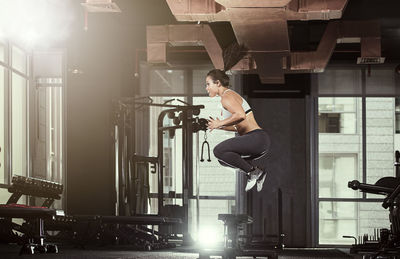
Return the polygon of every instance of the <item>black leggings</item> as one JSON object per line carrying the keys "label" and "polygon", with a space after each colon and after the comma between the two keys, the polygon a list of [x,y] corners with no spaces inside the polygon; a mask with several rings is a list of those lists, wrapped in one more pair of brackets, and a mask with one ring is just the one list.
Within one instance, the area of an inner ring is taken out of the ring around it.
{"label": "black leggings", "polygon": [[260,129],[256,129],[243,135],[228,139],[218,144],[214,149],[214,155],[219,161],[222,165],[240,169],[247,173],[251,171],[253,167],[250,163],[246,161],[245,157],[252,157],[264,153],[269,153],[270,145],[270,139],[268,135],[264,130]]}

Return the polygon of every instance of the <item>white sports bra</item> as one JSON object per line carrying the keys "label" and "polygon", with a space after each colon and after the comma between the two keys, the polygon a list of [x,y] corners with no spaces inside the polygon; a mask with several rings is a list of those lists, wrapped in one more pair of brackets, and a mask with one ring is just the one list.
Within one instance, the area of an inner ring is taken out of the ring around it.
{"label": "white sports bra", "polygon": [[[251,108],[247,102],[242,96],[242,107],[245,112],[246,115],[251,112],[252,112]],[[232,114],[221,105],[221,112],[222,120],[226,119],[232,116]],[[224,92],[224,93],[228,91],[232,91],[234,90],[228,89]]]}

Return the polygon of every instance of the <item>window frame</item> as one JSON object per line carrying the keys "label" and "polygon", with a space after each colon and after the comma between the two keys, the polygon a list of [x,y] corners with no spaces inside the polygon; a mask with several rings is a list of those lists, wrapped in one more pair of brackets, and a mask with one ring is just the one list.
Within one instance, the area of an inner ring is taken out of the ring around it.
{"label": "window frame", "polygon": [[[327,152],[323,152],[318,154],[318,161],[321,156],[328,157],[333,156],[334,160],[335,159],[339,157],[350,157],[354,158],[354,168],[356,169],[355,174],[358,175],[361,173],[359,171],[358,160],[359,162],[358,153],[349,152],[349,153],[340,152],[334,153]],[[352,198],[331,197],[320,197],[319,192],[319,187],[318,189],[318,197],[320,200],[323,199],[343,199],[347,200],[350,199],[354,199]],[[333,171],[336,171],[335,167],[335,163],[334,161],[334,166]],[[318,187],[320,183],[318,177]]]}

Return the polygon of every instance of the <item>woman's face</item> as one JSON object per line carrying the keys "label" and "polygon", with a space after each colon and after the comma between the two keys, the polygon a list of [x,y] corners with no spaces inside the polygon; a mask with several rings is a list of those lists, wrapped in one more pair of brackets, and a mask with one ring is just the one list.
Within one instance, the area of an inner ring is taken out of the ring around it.
{"label": "woman's face", "polygon": [[214,81],[210,76],[207,76],[206,81],[206,89],[210,97],[214,97],[218,94],[219,82],[217,80],[215,84]]}

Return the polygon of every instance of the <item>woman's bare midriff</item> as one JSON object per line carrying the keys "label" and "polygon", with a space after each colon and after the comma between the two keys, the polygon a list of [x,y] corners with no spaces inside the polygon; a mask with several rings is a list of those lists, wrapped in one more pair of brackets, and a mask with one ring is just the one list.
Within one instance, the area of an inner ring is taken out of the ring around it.
{"label": "woman's bare midriff", "polygon": [[237,124],[236,123],[237,132],[241,135],[243,135],[249,132],[257,129],[261,129],[261,128],[257,123],[254,117],[254,116],[253,112],[251,112],[246,115],[246,119]]}
{"label": "woman's bare midriff", "polygon": [[[246,119],[235,125],[238,133],[240,134],[238,135],[243,135],[247,133],[256,129],[261,129],[261,128],[257,123],[254,117],[254,116],[253,112],[249,112],[251,113],[246,114]],[[241,96],[237,93],[234,91],[229,91],[228,94],[233,94],[236,100],[241,103],[243,100]]]}

